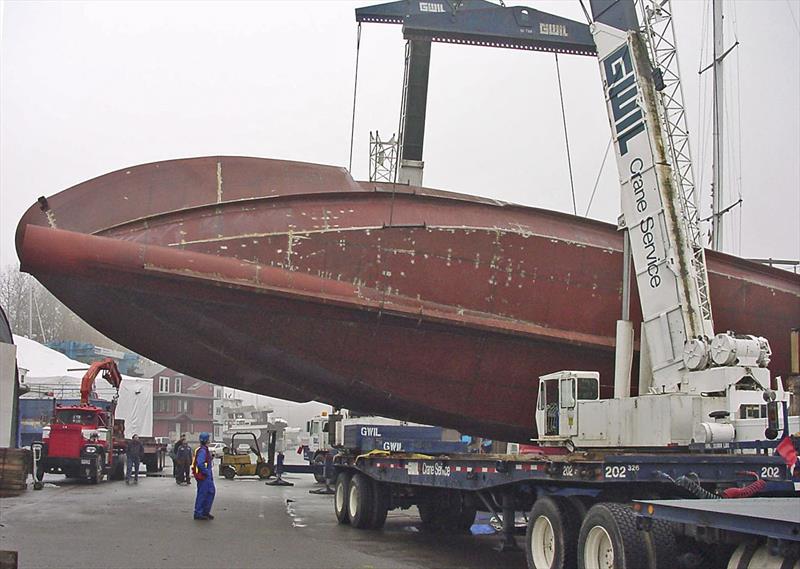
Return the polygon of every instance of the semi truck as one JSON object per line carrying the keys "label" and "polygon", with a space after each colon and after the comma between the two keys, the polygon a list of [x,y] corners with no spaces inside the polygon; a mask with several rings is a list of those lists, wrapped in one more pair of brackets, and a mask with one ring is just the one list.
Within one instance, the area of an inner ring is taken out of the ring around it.
{"label": "semi truck", "polygon": [[[472,524],[477,510],[489,511],[503,521],[503,549],[516,549],[515,514],[522,512],[527,520],[524,548],[529,569],[655,569],[684,566],[737,568],[798,567],[800,536],[800,477],[796,471],[800,423],[789,411],[790,395],[769,371],[770,345],[765,337],[731,332],[715,333],[704,250],[700,238],[685,123],[674,46],[669,2],[590,0],[594,20],[588,28],[598,56],[620,180],[622,211],[619,225],[626,235],[625,265],[622,277],[623,317],[617,322],[614,397],[601,399],[599,374],[591,370],[556,370],[539,378],[536,408],[531,410],[538,452],[509,455],[372,452],[344,448],[333,458],[336,477],[334,512],[338,521],[360,529],[381,528],[390,509],[417,507],[424,526],[461,531]],[[487,6],[432,12],[420,2],[420,12],[393,19],[394,11],[415,11],[415,3],[391,3],[356,10],[360,21],[403,22],[405,37],[414,42],[432,41],[570,52],[562,43],[570,30],[561,18],[519,7]],[[637,283],[642,315],[638,396],[630,396],[634,335],[629,313],[631,272]],[[709,531],[726,513],[753,530],[747,533],[718,522],[720,531]],[[527,30],[536,43],[524,38]]]}

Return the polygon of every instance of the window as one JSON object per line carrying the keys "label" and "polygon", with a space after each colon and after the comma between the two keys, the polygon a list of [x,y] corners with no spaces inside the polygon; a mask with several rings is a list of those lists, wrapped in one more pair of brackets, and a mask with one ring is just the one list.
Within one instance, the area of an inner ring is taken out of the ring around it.
{"label": "window", "polygon": [[176,393],[180,393],[181,391],[181,377],[175,377],[174,380],[174,392]]}
{"label": "window", "polygon": [[189,401],[187,400],[180,400],[179,403],[179,411],[182,412],[187,413],[189,410]]}
{"label": "window", "polygon": [[159,393],[168,393],[169,391],[169,377],[164,376],[160,376],[159,379]]}
{"label": "window", "polygon": [[155,412],[160,413],[165,413],[168,411],[168,407],[169,401],[165,399],[157,399],[155,402]]}
{"label": "window", "polygon": [[208,405],[208,414],[210,415],[214,415],[213,402],[209,402]]}
{"label": "window", "polygon": [[58,422],[66,424],[76,424],[86,426],[91,426],[96,424],[97,416],[94,412],[84,412],[77,410],[64,410],[56,412],[56,417]]}
{"label": "window", "polygon": [[578,378],[578,400],[596,400],[599,396],[599,388],[598,381],[593,378]]}
{"label": "window", "polygon": [[560,381],[560,402],[562,408],[573,408],[575,405],[575,380],[571,378]]}

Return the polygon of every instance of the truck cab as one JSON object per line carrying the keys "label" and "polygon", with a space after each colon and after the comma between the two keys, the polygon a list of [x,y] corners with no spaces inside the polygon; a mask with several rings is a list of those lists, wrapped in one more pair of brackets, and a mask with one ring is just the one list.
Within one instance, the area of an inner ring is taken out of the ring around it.
{"label": "truck cab", "polygon": [[69,477],[84,478],[97,483],[105,473],[110,471],[115,463],[114,427],[112,423],[112,415],[109,410],[93,405],[60,406],[56,405],[50,425],[43,429],[42,443],[37,443],[42,457],[37,466],[37,477],[40,481],[44,472],[64,474]]}
{"label": "truck cab", "polygon": [[565,439],[578,434],[578,401],[593,401],[599,399],[599,373],[582,371],[561,371],[540,377],[539,390],[535,417],[540,440],[551,440]]}

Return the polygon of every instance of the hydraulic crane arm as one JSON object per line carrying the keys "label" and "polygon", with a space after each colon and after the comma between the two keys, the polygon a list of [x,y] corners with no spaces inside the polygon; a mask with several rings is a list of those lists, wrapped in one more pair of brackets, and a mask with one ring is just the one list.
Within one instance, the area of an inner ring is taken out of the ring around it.
{"label": "hydraulic crane arm", "polygon": [[92,363],[82,379],[80,390],[80,405],[88,405],[91,392],[93,388],[97,375],[102,372],[102,377],[118,391],[122,381],[122,377],[114,360],[109,358],[104,359],[104,360]]}
{"label": "hydraulic crane arm", "polygon": [[657,90],[658,77],[651,64],[644,38],[639,31],[621,29],[595,22],[594,30],[620,178],[623,222],[630,236],[632,255],[640,297],[655,386],[673,390],[681,383],[685,368],[684,349],[686,342],[700,338],[705,343],[714,336],[710,306],[706,308],[708,283],[704,260],[699,266],[693,262],[696,254],[680,185],[676,183],[668,153],[668,142]]}

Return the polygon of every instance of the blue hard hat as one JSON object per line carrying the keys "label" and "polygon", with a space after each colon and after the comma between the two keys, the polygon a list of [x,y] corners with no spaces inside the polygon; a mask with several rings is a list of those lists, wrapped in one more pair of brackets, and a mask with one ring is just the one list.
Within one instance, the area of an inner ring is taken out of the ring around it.
{"label": "blue hard hat", "polygon": [[199,440],[201,443],[204,442],[208,442],[210,437],[209,433],[207,432],[201,432],[199,435]]}

